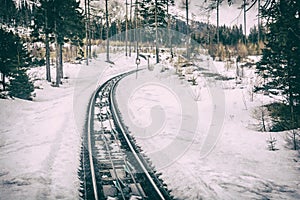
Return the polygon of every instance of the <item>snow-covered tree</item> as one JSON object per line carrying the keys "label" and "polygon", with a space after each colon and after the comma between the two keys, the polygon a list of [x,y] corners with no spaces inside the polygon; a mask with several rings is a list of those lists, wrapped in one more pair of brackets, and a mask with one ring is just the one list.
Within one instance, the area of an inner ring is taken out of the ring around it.
{"label": "snow-covered tree", "polygon": [[163,28],[167,27],[167,20],[166,22],[167,16],[167,6],[165,0],[144,0],[138,3],[140,7],[138,11],[139,11],[141,16],[142,16],[144,26],[148,26],[154,28],[156,27]]}

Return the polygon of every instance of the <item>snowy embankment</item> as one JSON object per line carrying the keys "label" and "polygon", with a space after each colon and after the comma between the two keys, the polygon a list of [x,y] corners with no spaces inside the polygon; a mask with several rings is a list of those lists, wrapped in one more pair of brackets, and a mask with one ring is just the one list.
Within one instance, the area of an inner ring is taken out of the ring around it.
{"label": "snowy embankment", "polygon": [[[193,86],[183,78],[175,74],[175,69],[169,65],[170,69],[161,73],[162,64],[154,66],[154,71],[140,71],[137,76],[126,77],[120,82],[116,93],[120,110],[123,116],[125,123],[136,139],[138,144],[151,159],[158,172],[162,173],[161,177],[172,191],[173,195],[179,199],[300,199],[300,161],[297,152],[290,150],[286,140],[286,133],[271,133],[277,139],[276,147],[278,151],[269,151],[266,139],[270,138],[270,133],[256,131],[255,127],[260,123],[253,115],[253,111],[263,104],[272,101],[268,97],[254,93],[252,102],[250,89],[257,80],[253,69],[245,69],[242,83],[236,84],[235,79],[235,65],[227,70],[224,63],[208,60],[203,55],[198,64],[203,69],[192,72],[197,78],[198,86]],[[213,77],[218,73],[230,79],[224,81],[215,81]],[[223,89],[218,92],[217,87]]]}
{"label": "snowy embankment", "polygon": [[[36,78],[35,85],[41,88],[35,90],[36,96],[33,101],[25,101],[17,99],[13,100],[6,100],[0,99],[0,169],[0,199],[78,199],[79,180],[77,174],[80,158],[79,158],[82,133],[84,129],[87,106],[92,93],[98,85],[114,75],[136,67],[129,63],[134,63],[133,59],[125,59],[120,55],[112,55],[112,59],[116,64],[112,66],[105,62],[105,56],[100,54],[100,57],[92,61],[89,66],[70,64],[66,63],[64,68],[65,74],[68,78],[63,80],[63,85],[58,88],[50,86],[44,79],[44,68],[34,68],[29,71],[31,77]],[[55,72],[54,68],[51,72]]]}

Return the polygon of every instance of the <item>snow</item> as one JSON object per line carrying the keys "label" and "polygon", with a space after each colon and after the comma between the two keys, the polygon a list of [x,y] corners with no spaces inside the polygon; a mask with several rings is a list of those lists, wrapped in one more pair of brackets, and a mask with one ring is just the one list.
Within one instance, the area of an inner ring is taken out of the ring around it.
{"label": "snow", "polygon": [[[291,150],[287,147],[286,132],[275,133],[261,132],[256,131],[259,122],[254,118],[253,113],[258,107],[273,100],[259,94],[254,94],[254,101],[251,101],[249,90],[251,81],[256,79],[253,67],[245,70],[245,77],[240,84],[236,84],[235,79],[219,82],[201,76],[197,78],[198,86],[193,86],[175,75],[175,69],[170,66],[170,70],[161,73],[162,66],[157,64],[151,72],[146,70],[139,72],[138,76],[130,76],[121,81],[117,89],[117,96],[119,107],[125,123],[141,148],[151,160],[172,193],[178,199],[300,199],[300,185],[299,158],[297,152]],[[227,70],[224,63],[205,59],[198,65],[210,70],[229,77],[235,77],[235,65]],[[278,151],[269,151],[266,140],[271,135],[277,139],[276,147]],[[194,98],[196,90],[201,98]]]}
{"label": "snow", "polygon": [[[235,77],[235,64],[228,70],[224,63],[214,61],[202,55],[198,64],[205,71],[196,71],[188,76],[196,76],[198,85],[193,86],[186,80],[175,75],[175,70],[167,61],[154,66],[155,58],[150,58],[154,71],[148,71],[144,58],[139,68],[145,69],[121,80],[117,88],[116,97],[124,122],[136,139],[138,144],[151,160],[164,181],[177,199],[300,199],[299,160],[298,154],[287,146],[286,132],[272,133],[257,131],[258,122],[253,115],[254,108],[274,100],[256,93],[252,102],[249,93],[251,87],[258,81],[253,68],[245,69],[246,78],[242,79],[241,84],[237,84],[235,79],[220,82],[205,76],[204,72],[219,73],[227,77]],[[0,199],[77,199],[79,186],[78,174],[81,137],[84,129],[89,99],[97,86],[113,76],[136,68],[135,57],[126,58],[121,54],[110,55],[115,65],[104,62],[105,55],[101,54],[87,66],[83,64],[65,64],[65,74],[69,79],[64,79],[61,88],[53,87],[44,80],[45,68],[32,68],[28,74],[35,79],[36,95],[33,101],[13,100],[0,100]],[[277,139],[276,147],[278,151],[268,151],[266,140],[271,135]],[[183,74],[191,70],[184,69]]]}
{"label": "snow", "polygon": [[[97,59],[92,61],[89,66],[72,64],[66,63],[64,68],[65,74],[68,78],[63,80],[63,84],[59,88],[53,87],[44,80],[45,76],[45,70],[43,67],[33,68],[29,71],[30,76],[35,80],[35,86],[39,88],[35,90],[36,96],[33,101],[26,101],[18,99],[12,100],[0,100],[0,166],[0,199],[77,199],[79,196],[79,181],[77,173],[79,168],[81,139],[84,127],[88,102],[93,92],[97,86],[115,74],[130,70],[133,66],[129,63],[133,63],[132,59],[121,59],[121,55],[112,55],[116,64],[112,67],[108,64],[104,62],[104,55],[100,55]],[[52,68],[52,79],[56,70]],[[121,65],[119,59],[123,60]]]}
{"label": "snow", "polygon": [[[11,199],[15,198],[19,199],[24,198],[38,199],[49,198],[63,198],[67,196],[73,196],[77,194],[76,187],[65,188],[70,183],[74,186],[78,186],[77,174],[69,172],[76,172],[79,160],[78,157],[78,145],[80,145],[80,134],[76,132],[75,125],[73,118],[72,107],[72,79],[71,79],[60,88],[53,88],[47,84],[43,84],[44,90],[37,90],[37,96],[33,102],[18,100],[1,100],[1,153],[0,157],[1,167],[1,198],[7,199]],[[76,70],[76,68],[70,66],[65,68],[68,70]]]}

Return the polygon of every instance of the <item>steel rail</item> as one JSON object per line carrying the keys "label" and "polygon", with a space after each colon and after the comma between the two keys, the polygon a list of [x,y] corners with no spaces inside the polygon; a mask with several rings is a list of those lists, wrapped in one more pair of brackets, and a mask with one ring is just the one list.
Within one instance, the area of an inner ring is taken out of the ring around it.
{"label": "steel rail", "polygon": [[152,186],[156,192],[162,200],[166,200],[165,199],[161,192],[153,180],[153,179],[148,172],[143,163],[140,159],[138,155],[132,145],[128,137],[127,136],[123,126],[120,120],[120,117],[117,110],[116,106],[114,105],[115,103],[114,93],[117,83],[124,77],[122,77],[114,83],[110,92],[110,99],[112,110],[111,109],[113,116],[114,114],[117,123],[127,143],[135,158],[138,162],[140,166],[150,182]]}
{"label": "steel rail", "polygon": [[[112,118],[120,129],[123,136],[134,157],[136,160],[160,199],[165,200],[165,198],[149,173],[144,164],[132,145],[132,144],[127,135],[120,118],[116,104],[116,101],[114,97],[116,87],[120,80],[126,76],[132,74],[137,70],[132,70],[134,71],[127,72],[116,76],[108,80],[102,84],[96,89],[91,98],[89,108],[87,133],[89,157],[91,174],[92,180],[93,192],[95,200],[99,200],[97,187],[96,174],[93,159],[92,142],[92,138],[91,140],[93,128],[92,120],[94,120],[92,115],[94,112],[94,108],[97,96],[101,90],[104,92],[108,92],[108,100],[111,107],[111,114],[110,112]],[[115,139],[118,137],[115,135],[115,131],[108,117],[109,123],[111,127],[111,130]],[[104,141],[107,149],[107,142],[105,138]],[[134,178],[133,180],[136,186],[137,183]],[[117,177],[116,171],[114,170],[115,177]],[[137,188],[140,194],[142,194],[138,187]],[[101,127],[103,127],[103,124],[101,120]],[[98,98],[102,99],[102,95]],[[122,194],[123,199],[125,194]],[[100,108],[100,114],[102,109]],[[133,174],[129,174],[132,176],[133,178]],[[126,159],[125,162],[126,166]],[[108,113],[105,114],[108,115]]]}
{"label": "steel rail", "polygon": [[88,139],[88,147],[89,155],[90,167],[92,179],[93,190],[94,194],[95,200],[98,200],[98,193],[96,180],[95,171],[93,160],[93,156],[91,140],[91,130],[92,122],[91,124],[92,118],[92,112],[95,102],[96,94],[99,93],[95,91],[92,96],[92,98],[89,107],[88,124],[88,128],[87,126],[88,131],[87,135]]}

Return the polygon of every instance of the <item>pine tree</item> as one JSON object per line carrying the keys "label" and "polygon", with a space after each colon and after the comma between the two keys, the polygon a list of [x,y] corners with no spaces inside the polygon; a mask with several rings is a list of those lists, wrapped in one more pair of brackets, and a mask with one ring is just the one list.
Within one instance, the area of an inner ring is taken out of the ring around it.
{"label": "pine tree", "polygon": [[1,3],[0,10],[0,23],[2,23],[10,26],[13,25],[14,19],[16,18],[15,15],[17,11],[15,4],[13,0],[0,0],[0,5]]}
{"label": "pine tree", "polygon": [[28,65],[29,58],[28,54],[24,48],[20,38],[16,35],[11,32],[8,32],[3,29],[0,29],[0,39],[1,37],[0,44],[0,71],[2,74],[2,82],[3,90],[7,90],[6,89],[5,77],[11,76],[15,73],[17,72],[19,67],[27,67]]}
{"label": "pine tree", "polygon": [[10,81],[10,85],[8,87],[10,97],[11,96],[27,100],[31,100],[32,92],[34,91],[34,87],[32,82],[29,79],[28,75],[27,75],[25,70],[18,70],[18,73],[15,73]]}
{"label": "pine tree", "polygon": [[45,46],[46,54],[45,53],[46,69],[46,81],[51,82],[50,61],[50,43],[53,42],[53,38],[52,41],[50,36],[51,36],[53,28],[53,21],[51,16],[53,15],[52,2],[50,1],[42,0],[40,1],[41,5],[37,7],[35,12],[34,13],[34,23],[31,28],[32,28],[31,39],[32,37],[33,42],[44,42]]}
{"label": "pine tree", "polygon": [[30,2],[32,2],[30,0],[24,1],[26,0],[15,1],[17,0],[0,0],[0,24],[5,24],[5,26],[11,27],[15,27],[20,26],[25,28],[29,27],[33,16],[33,13],[35,9],[35,4],[31,4]]}
{"label": "pine tree", "polygon": [[[148,26],[152,28],[155,28],[156,26],[156,21],[157,23],[157,27],[159,28],[163,28],[167,27],[167,20],[166,22],[167,14],[167,8],[166,1],[164,0],[144,0],[139,3],[140,6],[139,11],[143,20],[144,26]],[[157,19],[155,19],[155,12],[157,12]]]}
{"label": "pine tree", "polygon": [[35,4],[31,5],[30,5],[29,1],[19,1],[17,4],[17,10],[15,14],[16,18],[16,24],[21,26],[24,27],[30,27],[30,24],[33,17],[33,13],[35,9]]}
{"label": "pine tree", "polygon": [[139,11],[144,23],[144,26],[149,28],[149,36],[147,37],[152,37],[150,36],[155,35],[156,55],[156,63],[159,63],[159,37],[160,39],[161,38],[163,33],[160,33],[159,32],[159,28],[166,28],[167,26],[167,22],[166,20],[168,16],[167,13],[167,2],[164,0],[144,0],[138,4],[140,8]]}
{"label": "pine tree", "polygon": [[258,73],[263,74],[266,79],[266,81],[262,89],[268,90],[271,93],[285,95],[291,105],[293,103],[300,104],[300,90],[299,92],[300,84],[300,35],[298,31],[300,27],[299,19],[300,5],[299,1],[289,0],[281,0],[274,4],[268,9],[263,11],[263,17],[270,19],[267,25],[269,30],[266,36],[266,47],[263,51],[263,56],[257,67]]}
{"label": "pine tree", "polygon": [[248,38],[249,42],[254,43],[252,44],[257,43],[258,43],[258,31],[256,26],[252,27],[254,28],[250,28],[250,35],[249,33]]}
{"label": "pine tree", "polygon": [[36,8],[35,19],[33,29],[33,36],[41,38],[45,42],[46,50],[46,68],[47,80],[51,82],[50,71],[50,49],[49,44],[54,41],[56,45],[56,57],[57,65],[56,86],[60,86],[59,85],[63,76],[62,55],[62,47],[65,42],[71,42],[76,45],[80,45],[84,34],[84,25],[82,11],[79,6],[80,1],[74,0],[40,0],[40,6]]}
{"label": "pine tree", "polygon": [[10,95],[25,99],[30,99],[31,93],[34,89],[33,90],[33,85],[29,80],[28,75],[27,77],[26,71],[29,66],[31,62],[31,58],[29,54],[20,37],[16,35],[11,32],[7,32],[0,28],[0,71],[3,76],[3,81],[2,85],[4,90],[6,89],[5,76],[10,77],[10,83],[8,86],[8,90]]}
{"label": "pine tree", "polygon": [[[289,124],[289,128],[293,129],[297,127],[294,110],[299,109],[300,99],[300,36],[299,32],[300,28],[300,2],[293,0],[279,0],[277,1],[273,1],[271,5],[266,9],[262,10],[262,16],[269,21],[267,21],[267,25],[268,31],[266,35],[266,46],[263,50],[263,56],[261,60],[257,65],[257,73],[261,74],[265,80],[265,82],[262,87],[256,89],[268,91],[271,94],[285,97],[290,108],[291,123]],[[297,147],[294,133],[294,149],[298,148]]]}
{"label": "pine tree", "polygon": [[83,12],[79,6],[80,2],[76,0],[57,0],[54,2],[55,10],[54,15],[56,16],[55,20],[56,28],[56,32],[53,34],[57,35],[57,39],[59,50],[59,74],[60,78],[63,78],[63,65],[62,48],[65,42],[71,42],[73,43],[78,42],[77,46],[83,38],[84,36],[84,25]]}

